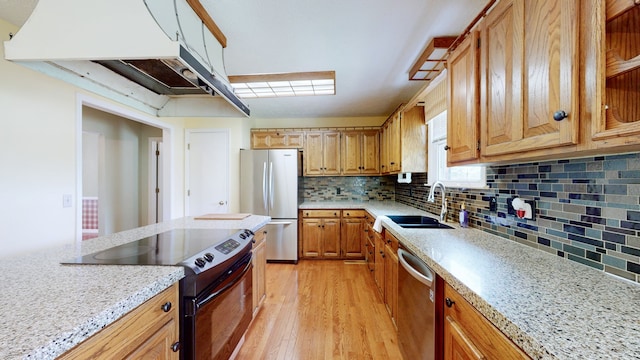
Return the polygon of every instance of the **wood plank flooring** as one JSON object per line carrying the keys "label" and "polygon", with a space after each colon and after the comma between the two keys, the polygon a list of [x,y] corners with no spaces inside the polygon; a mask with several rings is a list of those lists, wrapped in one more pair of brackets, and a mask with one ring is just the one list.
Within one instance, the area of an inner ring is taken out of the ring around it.
{"label": "wood plank flooring", "polygon": [[267,282],[267,297],[261,309],[251,325],[236,359],[284,359],[288,360],[305,359],[402,359],[398,346],[396,332],[389,315],[364,262],[347,262],[335,260],[301,260],[297,265],[287,264],[267,264],[266,272]]}

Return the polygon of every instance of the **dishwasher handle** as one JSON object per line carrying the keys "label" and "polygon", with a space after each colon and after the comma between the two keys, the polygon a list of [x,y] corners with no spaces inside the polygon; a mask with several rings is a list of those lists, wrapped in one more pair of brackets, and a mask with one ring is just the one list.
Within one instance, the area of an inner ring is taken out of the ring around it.
{"label": "dishwasher handle", "polygon": [[413,277],[428,287],[432,287],[434,275],[433,272],[424,262],[414,255],[402,249],[398,249],[398,255],[399,261],[403,268]]}

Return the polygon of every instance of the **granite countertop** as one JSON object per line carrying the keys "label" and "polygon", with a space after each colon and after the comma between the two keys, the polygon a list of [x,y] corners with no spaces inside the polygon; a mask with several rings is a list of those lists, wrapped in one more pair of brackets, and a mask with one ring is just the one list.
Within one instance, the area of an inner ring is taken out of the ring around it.
{"label": "granite countertop", "polygon": [[243,220],[194,220],[190,217],[164,222],[85,241],[79,246],[69,245],[2,260],[0,266],[4,279],[0,285],[0,308],[4,311],[0,321],[0,359],[54,359],[181,279],[184,275],[183,268],[178,266],[59,265],[61,261],[65,261],[172,229],[181,228],[245,228],[256,230],[266,224],[270,218],[263,216],[251,216]]}
{"label": "granite countertop", "polygon": [[[404,229],[389,220],[382,220],[383,226],[400,240],[403,245],[416,254],[508,337],[534,359],[640,359],[640,285],[530,247],[473,228],[460,228],[457,224],[449,223],[455,229]],[[398,214],[418,214],[436,216],[409,206],[393,202],[306,202],[300,205],[301,209],[324,209],[364,208],[375,216]]]}

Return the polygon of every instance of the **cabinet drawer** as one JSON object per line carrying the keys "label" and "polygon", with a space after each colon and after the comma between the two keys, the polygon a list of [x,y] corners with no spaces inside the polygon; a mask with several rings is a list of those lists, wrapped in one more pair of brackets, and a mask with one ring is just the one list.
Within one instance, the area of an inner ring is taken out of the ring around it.
{"label": "cabinet drawer", "polygon": [[399,242],[397,238],[389,232],[385,230],[384,233],[384,240],[385,244],[387,244],[392,248],[394,252],[397,252],[399,244]]}
{"label": "cabinet drawer", "polygon": [[302,213],[304,218],[325,218],[340,217],[340,210],[334,210],[303,210]]}
{"label": "cabinet drawer", "polygon": [[342,217],[347,218],[364,218],[366,214],[366,211],[364,210],[354,210],[348,209],[350,210],[342,210]]}
{"label": "cabinet drawer", "polygon": [[492,324],[469,303],[455,290],[449,284],[445,284],[444,289],[444,299],[452,301],[451,306],[444,304],[444,315],[445,323],[450,324],[445,326],[445,347],[447,346],[446,333],[447,331],[446,326],[454,327],[455,333],[463,335],[459,337],[467,341],[474,348],[488,359],[530,359],[528,356]]}
{"label": "cabinet drawer", "polygon": [[57,359],[122,359],[132,354],[145,354],[151,351],[159,352],[154,355],[159,359],[175,359],[179,358],[179,353],[172,351],[171,346],[179,340],[179,317],[178,310],[180,305],[179,300],[178,285],[177,283],[149,300],[66,353]]}

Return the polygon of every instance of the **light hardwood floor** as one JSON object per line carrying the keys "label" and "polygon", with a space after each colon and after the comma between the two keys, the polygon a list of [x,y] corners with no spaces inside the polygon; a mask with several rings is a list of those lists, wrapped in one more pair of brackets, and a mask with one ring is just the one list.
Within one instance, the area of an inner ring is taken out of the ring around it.
{"label": "light hardwood floor", "polygon": [[401,359],[395,329],[364,262],[348,262],[333,260],[301,260],[298,265],[284,264],[267,264],[267,297],[263,306],[247,332],[244,343],[236,359],[284,359],[288,360],[303,359]]}

